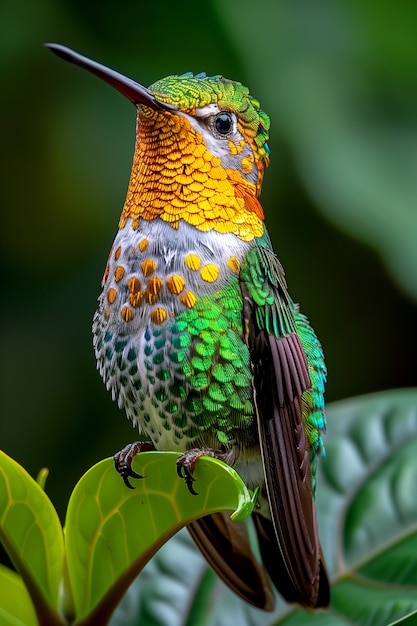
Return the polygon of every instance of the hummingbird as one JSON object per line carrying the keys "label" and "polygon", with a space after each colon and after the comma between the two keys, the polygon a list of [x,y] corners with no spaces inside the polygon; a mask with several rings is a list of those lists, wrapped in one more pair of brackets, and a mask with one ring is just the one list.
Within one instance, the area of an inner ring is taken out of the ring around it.
{"label": "hummingbird", "polygon": [[46,44],[55,54],[95,74],[128,98],[137,110],[136,141],[131,176],[115,239],[109,255],[93,324],[93,340],[98,369],[109,392],[146,439],[128,445],[114,456],[116,468],[129,488],[131,479],[141,478],[131,467],[133,457],[142,451],[151,449],[180,452],[176,470],[186,483],[191,494],[197,494],[193,469],[201,456],[213,456],[233,466],[250,489],[260,488],[252,517],[259,545],[260,559],[253,553],[246,524],[231,521],[225,512],[198,519],[188,526],[191,536],[217,574],[237,595],[258,608],[272,611],[274,604],[273,584],[286,600],[312,609],[329,606],[330,587],[318,533],[315,504],[316,461],[324,451],[322,435],[326,425],[323,398],[326,374],[322,347],[311,325],[289,294],[282,266],[272,247],[259,197],[270,153],[268,145],[270,121],[258,102],[241,83],[216,75],[186,73],[162,78],[148,88],[59,44]]}

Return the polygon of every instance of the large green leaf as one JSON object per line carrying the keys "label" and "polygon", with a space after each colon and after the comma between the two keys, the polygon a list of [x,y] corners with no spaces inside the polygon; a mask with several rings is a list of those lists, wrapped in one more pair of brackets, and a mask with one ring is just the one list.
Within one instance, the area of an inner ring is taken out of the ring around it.
{"label": "large green leaf", "polygon": [[336,580],[333,590],[332,609],[347,616],[353,623],[379,626],[395,620],[417,609],[417,500],[416,496],[417,472],[417,390],[402,390],[368,396],[338,403],[329,410],[329,431],[327,446],[327,458],[320,466],[318,478],[320,492],[317,497],[321,534],[329,568]]}
{"label": "large green leaf", "polygon": [[392,622],[389,626],[415,626],[417,623],[417,611],[414,611],[414,612],[410,614],[406,617],[395,621],[396,622]]}
{"label": "large green leaf", "polygon": [[42,489],[18,463],[0,451],[0,539],[22,577],[36,608],[39,621],[44,624],[62,624],[57,613],[59,602],[59,587],[62,575],[64,559],[64,546],[62,528],[57,514],[49,499]]}
{"label": "large green leaf", "polygon": [[[88,625],[105,624],[130,583],[159,548],[182,527],[197,518],[217,511],[230,510],[232,519],[241,520],[250,516],[257,495],[249,492],[236,472],[224,463],[212,458],[202,457],[197,464],[194,474],[199,495],[192,495],[176,471],[177,453],[151,452],[138,455],[133,462],[134,469],[145,478],[136,482],[137,488],[129,491],[115,470],[113,460],[109,458],[93,466],[78,482],[69,500],[65,534],[65,566],[62,528],[54,508],[40,486],[14,461],[1,452],[0,461],[0,538],[23,578],[5,568],[0,568],[0,615],[4,624],[49,626],[62,625],[61,613],[65,614],[68,623]],[[29,593],[36,611],[36,620]]]}
{"label": "large green leaf", "polygon": [[407,626],[415,623],[415,615],[407,619],[408,615],[417,610],[417,500],[416,496],[417,472],[417,389],[380,393],[347,400],[328,407],[327,457],[319,463],[317,503],[320,533],[328,566],[333,581],[330,611],[313,614],[291,607],[278,598],[276,611],[272,617],[246,605],[225,588],[208,569],[187,536],[181,533],[164,546],[131,587],[111,622],[112,626],[186,625],[223,626],[233,623],[241,625],[330,626],[386,626],[397,620]]}
{"label": "large green leaf", "polygon": [[21,577],[16,573],[4,566],[0,564],[0,624],[3,626],[38,626],[38,622],[36,616],[30,597]]}
{"label": "large green leaf", "polygon": [[68,577],[78,622],[103,623],[110,616],[118,599],[122,597],[128,586],[151,557],[167,540],[186,524],[199,517],[221,510],[231,510],[233,519],[243,519],[249,515],[253,508],[254,499],[234,470],[215,459],[204,457],[199,460],[195,468],[196,489],[200,495],[194,496],[190,494],[184,480],[178,478],[176,467],[177,453],[145,452],[136,456],[133,462],[134,470],[147,478],[135,481],[135,490],[129,490],[115,471],[112,459],[106,459],[93,467],[84,475],[74,489],[68,507],[65,530],[67,557]]}

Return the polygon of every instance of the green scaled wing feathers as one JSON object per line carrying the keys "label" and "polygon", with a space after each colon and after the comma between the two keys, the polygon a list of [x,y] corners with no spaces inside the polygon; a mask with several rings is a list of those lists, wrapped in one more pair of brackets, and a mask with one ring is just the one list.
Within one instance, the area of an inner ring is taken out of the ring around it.
{"label": "green scaled wing feathers", "polygon": [[[329,587],[318,536],[314,500],[314,464],[310,462],[321,447],[320,429],[324,426],[321,398],[325,374],[320,345],[312,330],[289,297],[282,268],[275,254],[261,242],[248,252],[242,265],[240,276],[244,307],[245,336],[250,352],[253,370],[254,395],[257,413],[259,435],[271,520],[264,515],[254,516],[262,555],[271,578],[288,601],[301,601],[308,607],[326,606],[329,598]],[[275,534],[277,542],[270,541],[271,533]]]}
{"label": "green scaled wing feathers", "polygon": [[[320,343],[306,316],[300,313],[299,306],[292,301],[288,293],[283,268],[273,251],[261,245],[249,251],[242,266],[240,275],[242,292],[246,303],[246,310],[250,309],[250,315],[246,317],[246,334],[264,331],[278,339],[297,334],[302,350],[300,367],[305,372],[306,365],[309,379],[305,381],[306,389],[302,396],[304,426],[306,430],[311,448],[311,458],[318,453],[325,453],[321,433],[326,427],[324,408],[324,390],[326,379],[326,370],[323,353]],[[251,343],[251,337],[247,337],[247,344]]]}
{"label": "green scaled wing feathers", "polygon": [[304,351],[307,357],[308,368],[311,384],[311,388],[302,395],[304,423],[310,446],[310,461],[312,462],[317,454],[324,454],[324,448],[321,433],[325,430],[326,424],[324,405],[324,390],[326,379],[326,370],[323,353],[320,343],[314,331],[311,327],[306,317],[300,313],[297,306],[294,311],[296,328],[298,334]]}
{"label": "green scaled wing feathers", "polygon": [[294,318],[291,312],[291,303],[287,291],[283,268],[275,254],[268,248],[261,246],[250,249],[242,266],[240,276],[243,288],[242,290],[244,297],[247,290],[247,296],[253,300],[254,306],[255,321],[259,330],[264,330],[268,333],[280,337],[296,331]]}

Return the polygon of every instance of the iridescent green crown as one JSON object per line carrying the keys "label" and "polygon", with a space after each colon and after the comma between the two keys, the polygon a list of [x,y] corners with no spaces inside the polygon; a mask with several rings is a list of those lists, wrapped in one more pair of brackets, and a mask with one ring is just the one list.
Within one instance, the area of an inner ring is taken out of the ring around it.
{"label": "iridescent green crown", "polygon": [[149,88],[158,100],[177,105],[186,112],[215,103],[221,108],[227,109],[235,112],[250,134],[254,137],[260,156],[268,163],[269,151],[267,142],[269,137],[270,120],[268,116],[260,107],[260,103],[249,94],[249,89],[240,83],[225,78],[219,75],[207,77],[205,73],[196,74],[187,73],[177,76],[171,76],[158,80]]}

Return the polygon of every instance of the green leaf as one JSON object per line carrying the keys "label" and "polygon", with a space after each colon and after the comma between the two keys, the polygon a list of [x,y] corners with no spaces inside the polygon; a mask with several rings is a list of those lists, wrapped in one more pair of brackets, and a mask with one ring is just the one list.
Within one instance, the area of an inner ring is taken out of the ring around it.
{"label": "green leaf", "polygon": [[36,616],[30,597],[21,577],[13,571],[0,564],[0,623],[4,626],[38,626],[38,622]]}
{"label": "green leaf", "polygon": [[63,624],[57,614],[59,599],[59,586],[61,581],[64,561],[64,548],[62,528],[57,514],[48,497],[32,477],[15,461],[0,451],[0,538],[16,568],[21,575],[31,597],[40,623],[45,624]]}
{"label": "green leaf", "polygon": [[[347,400],[331,405],[328,409],[329,424],[326,439],[327,458],[319,464],[317,503],[319,522],[323,542],[330,571],[339,575],[353,567],[370,567],[370,559],[384,558],[385,550],[391,550],[407,537],[413,537],[417,529],[417,499],[414,494],[417,477],[417,389],[386,392]],[[397,571],[391,573],[394,581],[401,573]],[[412,576],[412,584],[417,584],[415,570]]]}
{"label": "green leaf", "polygon": [[[279,598],[274,616],[266,615],[242,602],[219,582],[192,545],[188,536],[181,533],[161,549],[131,586],[112,620],[114,626],[146,623],[221,626],[231,623],[297,626],[312,624],[324,626],[341,626],[347,622],[360,626],[385,626],[389,624],[412,624],[417,610],[417,502],[414,494],[417,477],[417,390],[402,390],[351,399],[328,407],[327,457],[319,463],[317,505],[321,538],[329,570],[332,576],[332,602],[329,611],[313,614],[287,605]],[[106,459],[89,470],[77,484],[69,503],[66,523],[67,567],[67,587],[77,613],[77,624],[105,623],[127,588],[158,548],[181,527],[200,516],[220,510],[236,511],[232,516],[240,520],[251,513],[254,499],[233,470],[219,461],[203,457],[196,465],[195,486],[200,495],[193,497],[176,473],[177,453],[158,453],[138,454],[133,463],[135,471],[145,476],[132,492],[126,488],[115,471],[111,459]],[[40,624],[61,624],[51,600],[57,601],[57,586],[63,570],[63,553],[61,529],[54,509],[41,489],[18,464],[2,454],[0,458],[0,530],[2,539],[28,585]],[[15,593],[25,612],[27,600],[19,576],[0,570],[6,595],[11,599]],[[33,623],[33,614],[23,618],[19,612],[12,617],[10,606],[4,601],[4,623]]]}
{"label": "green leaf", "polygon": [[389,626],[414,626],[417,622],[417,611],[414,611],[407,616],[389,624]]}
{"label": "green leaf", "polygon": [[115,471],[113,459],[106,459],[93,467],[84,475],[74,489],[68,507],[65,529],[68,574],[77,620],[95,620],[103,624],[112,612],[117,601],[147,562],[164,543],[182,527],[198,517],[220,510],[231,510],[233,519],[243,519],[252,512],[255,497],[248,491],[239,477],[230,467],[214,459],[203,457],[198,461],[195,471],[195,487],[200,495],[194,496],[190,494],[184,480],[178,477],[176,470],[177,453],[145,452],[136,456],[133,462],[133,470],[146,477],[135,482],[135,490],[129,490]]}
{"label": "green leaf", "polygon": [[333,587],[332,609],[347,616],[356,623],[379,626],[401,618],[417,608],[417,500],[415,496],[417,480],[417,389],[386,392],[340,402],[329,407],[329,426],[326,446],[327,457],[319,466],[317,505],[319,513],[319,526],[329,569],[337,579]]}
{"label": "green leaf", "polygon": [[[130,587],[111,619],[111,626],[155,625],[162,626],[176,626],[180,624],[184,626],[201,626],[207,623],[207,612],[214,589],[218,589],[218,579],[212,570],[208,567],[193,543],[187,531],[182,530],[158,551],[154,558],[148,563],[140,575]],[[195,614],[194,606],[199,598],[200,602],[200,617]],[[195,618],[193,623],[189,618],[190,613]],[[233,623],[240,624],[238,620]],[[209,598],[206,593],[208,589]]]}
{"label": "green leaf", "polygon": [[386,626],[396,621],[409,625],[416,623],[417,599],[417,455],[417,389],[385,392],[351,399],[328,406],[328,431],[325,439],[327,455],[319,464],[317,483],[317,504],[320,534],[328,567],[332,578],[332,602],[329,611],[312,614],[286,604],[278,598],[276,612],[271,616],[246,605],[213,576],[187,536],[181,533],[162,548],[129,590],[112,620],[112,626],[133,626],[139,623],[164,625],[179,624],[192,625],[191,614],[199,626],[226,626],[232,623],[254,626],[344,626],[348,623],[357,626]]}

